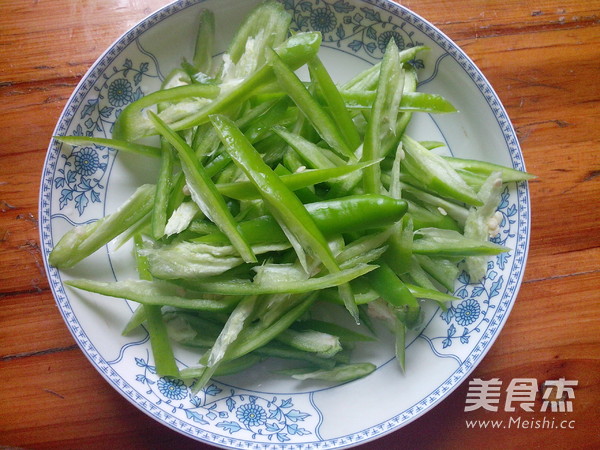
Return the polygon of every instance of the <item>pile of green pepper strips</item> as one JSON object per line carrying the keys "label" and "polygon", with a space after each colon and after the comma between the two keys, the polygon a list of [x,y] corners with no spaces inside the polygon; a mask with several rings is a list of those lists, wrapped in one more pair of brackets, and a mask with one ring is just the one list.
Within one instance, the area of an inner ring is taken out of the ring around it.
{"label": "pile of green pepper strips", "polygon": [[[139,279],[113,282],[74,279],[66,284],[91,292],[141,303],[124,330],[125,335],[144,323],[149,333],[157,374],[193,380],[194,390],[200,390],[213,376],[239,372],[268,357],[294,359],[294,367],[281,371],[298,379],[318,379],[341,382],[364,376],[375,370],[374,364],[351,362],[350,351],[357,341],[373,340],[368,330],[373,317],[383,320],[396,335],[396,356],[403,370],[406,330],[417,326],[421,319],[421,298],[436,301],[444,308],[462,263],[473,281],[485,276],[487,256],[509,250],[488,241],[503,183],[530,179],[529,174],[488,163],[440,156],[430,150],[440,143],[415,141],[404,132],[414,112],[451,113],[456,109],[441,96],[416,92],[417,76],[409,61],[426,48],[414,47],[399,51],[391,39],[381,61],[342,85],[336,85],[318,56],[322,36],[316,32],[289,33],[290,17],[278,2],[266,2],[257,7],[244,21],[218,65],[213,55],[215,19],[209,10],[202,11],[194,59],[183,63],[164,80],[162,89],[131,103],[119,114],[111,139],[60,135],[56,139],[69,145],[101,145],[162,160],[156,184],[141,186],[117,211],[99,220],[67,232],[50,253],[49,263],[60,269],[68,269],[116,238],[118,246],[133,238]],[[316,303],[340,304],[367,332],[361,332],[317,319],[311,314]],[[197,367],[178,368],[169,339],[203,351]],[[141,137],[160,135],[160,147],[138,143]],[[294,70],[307,65],[311,81],[301,82]]]}

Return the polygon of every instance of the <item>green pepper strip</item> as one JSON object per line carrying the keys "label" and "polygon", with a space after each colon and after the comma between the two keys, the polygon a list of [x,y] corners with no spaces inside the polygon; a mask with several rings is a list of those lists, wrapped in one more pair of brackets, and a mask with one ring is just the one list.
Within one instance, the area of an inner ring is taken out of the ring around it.
{"label": "green pepper strip", "polygon": [[333,335],[339,337],[340,341],[345,342],[372,341],[376,340],[374,337],[363,334],[331,322],[327,322],[313,319],[299,321],[291,326],[296,330],[314,330]]}
{"label": "green pepper strip", "polygon": [[319,169],[333,168],[340,165],[331,161],[324,153],[325,149],[297,134],[289,132],[283,127],[278,126],[273,128],[273,131],[279,135],[298,155],[306,163],[312,168]]}
{"label": "green pepper strip", "polygon": [[526,181],[536,177],[535,175],[522,171],[496,164],[482,161],[467,159],[463,159],[452,157],[443,157],[453,168],[466,170],[478,174],[484,175],[486,178],[495,172],[501,172],[502,182],[515,182]]}
{"label": "green pepper strip", "polygon": [[479,191],[485,182],[487,178],[487,176],[483,174],[470,171],[458,168],[455,168],[456,171],[464,181],[465,183],[476,191]]}
{"label": "green pepper strip", "polygon": [[403,161],[403,166],[410,174],[427,188],[437,193],[442,196],[451,198],[474,206],[478,206],[482,204],[474,190],[468,186],[450,165],[447,161],[440,156],[427,150],[415,140],[403,134],[402,140],[405,157]]}
{"label": "green pepper strip", "polygon": [[284,8],[282,4],[272,1],[267,1],[254,8],[239,27],[236,32],[229,45],[227,52],[230,55],[232,62],[237,63],[246,51],[247,40],[251,37],[256,37],[261,31],[266,34],[267,40],[263,43],[264,47],[271,47],[280,43],[287,36],[292,17]]}
{"label": "green pepper strip", "polygon": [[407,327],[411,328],[419,322],[421,307],[416,297],[412,294],[410,290],[400,279],[389,266],[382,261],[378,261],[379,267],[375,270],[369,273],[367,277],[374,290],[387,302],[392,306],[396,315]]}
{"label": "green pepper strip", "polygon": [[464,227],[464,226],[469,210],[463,206],[427,192],[400,181],[400,185],[403,192],[412,196],[417,200],[429,204],[438,208],[442,208],[449,216],[455,220],[460,227]]}
{"label": "green pepper strip", "polygon": [[[195,113],[191,114],[186,118],[173,123],[171,127],[177,131],[193,127],[209,121],[209,116],[222,112],[231,105],[239,104],[249,97],[256,89],[269,83],[275,81],[271,66],[266,64],[244,80],[233,89],[225,91],[206,107]],[[295,34],[275,50],[284,62],[294,70],[302,65],[317,53],[321,43],[321,34],[316,32],[308,32]]]}
{"label": "green pepper strip", "polygon": [[[398,105],[401,99],[402,90],[404,85],[404,74],[399,63],[397,48],[392,38],[388,44],[382,61],[376,96],[372,106],[363,144],[363,160],[375,160],[384,156],[382,152],[382,141],[387,139],[389,135],[395,132]],[[379,165],[372,165],[363,172],[363,186],[366,193],[379,193],[381,189],[381,170]]]}
{"label": "green pepper strip", "polygon": [[[453,113],[457,111],[455,107],[446,99],[440,95],[420,92],[406,92],[403,96],[397,109],[401,112],[413,112],[438,113]],[[341,94],[345,102],[346,108],[353,109],[370,109],[375,99],[376,93],[373,91],[360,92],[352,91],[342,91]]]}
{"label": "green pepper strip", "polygon": [[146,134],[144,130],[146,122],[142,116],[143,109],[162,102],[173,102],[184,99],[196,97],[207,98],[216,98],[220,91],[219,86],[208,84],[198,84],[196,83],[157,91],[147,95],[131,103],[123,109],[116,121],[113,128],[113,138],[126,141],[134,141]]}
{"label": "green pepper strip", "polygon": [[314,379],[339,383],[352,381],[366,376],[372,373],[377,367],[371,363],[352,363],[350,364],[343,364],[328,370],[298,369],[286,369],[277,371],[277,373],[288,375],[298,380],[305,380]]}
{"label": "green pepper strip", "polygon": [[165,228],[167,221],[168,205],[171,189],[171,182],[174,163],[174,156],[172,152],[171,145],[163,138],[161,138],[161,145],[162,153],[160,170],[156,187],[155,204],[152,213],[151,221],[152,227],[152,236],[156,239],[160,239],[165,233]]}
{"label": "green pepper strip", "polygon": [[412,281],[416,284],[422,287],[430,289],[436,289],[436,287],[433,283],[428,274],[421,266],[417,261],[416,256],[423,256],[421,255],[412,255],[411,264],[409,270],[406,274],[400,275],[403,281]]}
{"label": "green pepper strip", "polygon": [[[407,210],[407,204],[402,200],[396,200],[386,196],[370,194],[363,194],[306,204],[306,209],[317,227],[325,236],[331,236],[342,233],[359,231],[388,226],[400,220]],[[242,234],[250,245],[284,242],[287,240],[286,235],[272,216],[262,216],[255,219],[240,222],[239,227]],[[212,233],[192,240],[196,242],[209,243],[215,245],[226,245],[230,243],[223,233]]]}
{"label": "green pepper strip", "polygon": [[[411,293],[418,299],[431,300],[436,302],[445,310],[445,304],[460,299],[452,295],[435,290],[424,288],[404,281],[404,283]],[[380,297],[378,293],[372,288],[361,280],[356,280],[351,283],[356,293],[356,301],[359,306],[363,306]],[[342,301],[334,290],[329,289],[321,292],[319,298],[323,300],[330,301],[337,303],[342,303]]]}
{"label": "green pepper strip", "polygon": [[[271,341],[261,347],[252,350],[252,355],[257,355],[261,357],[271,357],[302,360],[323,368],[332,368],[335,364],[335,358],[326,358],[316,354],[296,349],[278,341],[278,335]],[[167,314],[181,317],[195,332],[194,338],[175,339],[180,343],[187,346],[210,348],[221,331],[222,323],[219,325],[192,314],[186,312],[176,311]],[[374,340],[367,336],[361,335],[350,330],[342,329],[347,331],[349,336],[348,340],[352,340],[352,336],[356,340]],[[230,361],[224,361],[215,374],[219,374],[223,366],[243,358],[243,356]],[[267,323],[266,326],[261,318],[261,326],[268,327],[277,321]],[[198,369],[192,379],[201,375],[200,369]],[[287,310],[283,313],[276,314],[278,321]],[[293,304],[288,307],[288,310],[296,305]],[[338,326],[336,329],[343,328]]]}
{"label": "green pepper strip", "polygon": [[[224,376],[236,374],[246,370],[258,363],[263,359],[263,356],[256,353],[252,353],[230,361],[222,362],[212,375],[217,376]],[[192,380],[201,376],[207,367],[201,366],[197,367],[188,367],[180,370],[179,377],[184,380]]]}
{"label": "green pepper strip", "polygon": [[415,254],[414,256],[422,268],[433,278],[451,292],[454,288],[454,284],[459,274],[459,270],[457,265],[446,259],[440,258],[434,258],[423,255]]}
{"label": "green pepper strip", "polygon": [[323,139],[336,153],[349,159],[354,156],[352,151],[346,142],[340,130],[332,118],[316,100],[310,93],[294,72],[289,68],[275,52],[272,52],[271,59],[271,64],[276,77],[282,88],[289,96],[307,118]]}
{"label": "green pepper strip", "polygon": [[294,122],[298,111],[293,108],[289,108],[290,106],[287,98],[282,98],[277,102],[263,114],[248,123],[247,127],[242,127],[238,121],[236,121],[236,125],[241,129],[243,129],[244,133],[250,142],[254,144],[267,136],[275,125],[287,122]]}
{"label": "green pepper strip", "polygon": [[338,353],[342,348],[340,341],[338,337],[325,332],[313,330],[296,330],[289,328],[278,335],[277,340],[296,349],[308,352],[320,354],[322,356],[331,357]]}
{"label": "green pepper strip", "polygon": [[395,336],[395,352],[396,358],[402,371],[404,371],[406,366],[405,358],[406,352],[406,326],[397,316],[395,319],[395,328],[394,332]]}
{"label": "green pepper strip", "polygon": [[145,311],[144,310],[143,305],[139,305],[135,310],[125,326],[122,332],[122,336],[128,336],[130,333],[143,324],[146,319]]}
{"label": "green pepper strip", "polygon": [[231,313],[210,350],[203,357],[206,361],[206,367],[204,371],[197,381],[195,388],[202,387],[208,382],[224,359],[226,353],[233,343],[239,339],[239,335],[251,318],[256,302],[257,296],[250,296],[242,299]]}
{"label": "green pepper strip", "polygon": [[[414,112],[410,111],[405,111],[398,114],[395,126],[395,132],[389,134],[382,144],[383,155],[386,156],[398,147],[400,138],[404,133],[413,116]],[[413,68],[412,70],[405,70],[404,75],[404,83],[402,97],[406,95],[410,95],[416,91],[418,81],[416,72]]]}
{"label": "green pepper strip", "polygon": [[199,14],[199,24],[193,59],[193,64],[194,68],[197,72],[201,72],[205,74],[209,74],[211,70],[213,57],[215,34],[215,20],[214,13],[210,10],[206,9],[202,9]]}
{"label": "green pepper strip", "polygon": [[[267,327],[257,325],[244,328],[238,337],[229,347],[223,360],[223,362],[234,360],[264,346],[285,330],[307,310],[314,301],[315,295],[309,295],[305,301],[292,308],[282,315],[278,321]],[[193,391],[198,392],[208,380],[205,371],[201,377],[193,387]],[[199,362],[205,363],[207,359],[206,353]]]}
{"label": "green pepper strip", "polygon": [[[333,180],[354,172],[359,171],[375,162],[366,162],[364,163],[354,164],[324,169],[316,169],[288,174],[280,175],[280,179],[290,190],[295,191],[317,184]],[[239,182],[219,184],[215,185],[221,194],[233,199],[242,200],[250,200],[259,199],[260,195],[252,183],[247,181],[239,181]]]}
{"label": "green pepper strip", "polygon": [[434,208],[429,209],[411,200],[410,194],[407,191],[404,196],[404,200],[408,202],[408,212],[413,221],[413,226],[415,230],[431,227],[461,231],[462,230],[458,223],[449,215],[444,215]]}
{"label": "green pepper strip", "polygon": [[331,287],[337,287],[368,273],[378,266],[363,264],[357,264],[356,266],[333,273],[318,277],[309,278],[305,280],[298,280],[265,284],[255,283],[247,280],[231,279],[224,276],[216,276],[208,279],[186,280],[179,280],[177,283],[194,290],[210,294],[233,295],[251,295],[287,293],[293,294],[310,292]]}
{"label": "green pepper strip", "polygon": [[321,60],[316,56],[308,61],[308,67],[311,78],[316,84],[318,89],[325,100],[325,104],[328,106],[329,112],[345,140],[350,150],[356,150],[362,142],[362,140],[343,99],[336,85]]}
{"label": "green pepper strip", "polygon": [[391,266],[395,273],[399,275],[408,271],[410,267],[410,263],[412,255],[413,233],[413,225],[412,216],[406,215],[403,220],[394,225],[394,230],[388,241],[388,249],[384,257],[387,264]]}
{"label": "green pepper strip", "polygon": [[[155,305],[140,305],[145,316],[153,355],[158,376],[171,376],[175,377],[179,375],[179,371],[167,333],[167,329],[162,317],[161,306]],[[143,246],[141,236],[138,234],[134,236],[135,250],[135,254],[139,275],[141,279],[151,281],[152,277],[148,270],[146,258],[139,253],[139,249]]]}
{"label": "green pepper strip", "polygon": [[[319,146],[298,134],[289,132],[281,127],[274,127],[273,129],[308,166],[315,169],[323,169],[353,165],[348,163],[329,150]],[[327,195],[329,197],[336,197],[352,191],[353,187],[359,183],[363,174],[355,171],[352,175],[346,176],[340,179],[332,180],[328,182],[330,189]],[[286,152],[288,164],[290,161],[291,152]],[[375,160],[368,165],[377,164],[381,161]],[[352,157],[350,161],[355,161]]]}
{"label": "green pepper strip", "polygon": [[442,309],[446,310],[445,304],[459,299],[452,295],[435,290],[425,288],[408,283],[404,283],[415,297],[421,299],[426,299],[436,301]]}
{"label": "green pepper strip", "polygon": [[211,120],[232,160],[241,168],[260,193],[277,221],[290,231],[298,240],[309,248],[321,261],[330,272],[340,271],[325,239],[306,210],[304,206],[273,171],[264,162],[261,157],[231,120],[223,116],[211,116]]}
{"label": "green pepper strip", "polygon": [[[341,271],[324,237],[299,199],[290,191],[276,174],[264,162],[261,157],[231,120],[223,116],[211,116],[211,120],[219,133],[222,141],[233,160],[244,172],[257,188],[276,219],[285,231],[287,230],[295,240],[297,244],[308,248],[323,264],[330,273],[335,273]],[[345,300],[346,307],[355,319],[358,320],[358,313],[349,287],[340,286],[340,292]],[[291,242],[299,257],[302,262],[300,250]]]}
{"label": "green pepper strip", "polygon": [[300,303],[282,314],[277,321],[266,327],[261,325],[260,323],[242,330],[240,337],[237,341],[232,344],[225,358],[229,360],[242,356],[267,344],[282,332],[290,327],[297,319],[303,315],[314,302],[316,298],[316,294],[312,294]]}
{"label": "green pepper strip", "polygon": [[218,300],[199,298],[201,294],[187,291],[180,286],[161,280],[148,281],[144,280],[128,280],[112,282],[104,282],[82,279],[64,281],[68,285],[86,291],[106,296],[125,299],[148,305],[170,306],[184,309],[217,312],[230,312],[238,301],[240,297],[232,296],[222,300]]}
{"label": "green pepper strip", "polygon": [[[382,64],[382,62],[378,62],[378,63],[370,67],[357,75],[342,86],[340,90],[342,91],[349,90],[363,91],[368,90],[375,90],[377,85]],[[414,46],[398,52],[398,59],[400,64],[406,63],[415,58],[417,53],[424,50],[428,50],[428,47],[422,46]]]}
{"label": "green pepper strip", "polygon": [[70,268],[106,244],[142,219],[151,211],[154,201],[155,186],[148,184],[140,186],[133,194],[117,211],[94,222],[76,227],[68,231],[54,247],[49,256],[49,264],[59,269]]}
{"label": "green pepper strip", "polygon": [[205,215],[211,219],[228,237],[245,262],[256,262],[257,260],[250,246],[239,232],[238,225],[228,208],[225,201],[217,189],[204,168],[196,159],[193,151],[186,142],[165,124],[156,114],[149,112],[149,116],[157,129],[171,144],[178,151],[183,170],[193,199]]}
{"label": "green pepper strip", "polygon": [[457,231],[432,228],[422,228],[415,232],[417,238],[413,242],[413,252],[417,254],[423,254],[432,256],[449,257],[460,257],[484,255],[496,255],[510,250],[511,249],[491,242],[485,242],[475,239],[467,238]]}
{"label": "green pepper strip", "polygon": [[304,361],[322,368],[333,368],[335,365],[335,358],[325,358],[313,353],[302,351],[273,340],[259,348],[253,350],[251,354],[255,353],[264,357],[271,357],[285,359],[292,359]]}
{"label": "green pepper strip", "polygon": [[161,149],[157,147],[140,144],[121,140],[96,137],[76,136],[52,136],[58,141],[74,146],[81,146],[90,144],[108,147],[130,153],[153,157],[161,157]]}
{"label": "green pepper strip", "polygon": [[[464,232],[464,236],[468,238],[485,242],[489,241],[489,228],[488,221],[493,218],[501,201],[501,195],[503,187],[502,180],[500,172],[494,172],[488,178],[478,192],[479,197],[484,204],[480,207],[471,209],[465,223]],[[472,282],[476,282],[485,276],[487,269],[487,258],[483,256],[479,257],[467,257],[465,260],[466,270]]]}
{"label": "green pepper strip", "polygon": [[[172,148],[165,138],[161,136],[160,140],[161,150],[161,164],[156,188],[155,203],[151,216],[151,221],[152,235],[155,239],[159,239],[164,235],[167,219],[170,215],[169,208],[169,202],[173,178],[173,168],[175,163],[175,159]],[[159,103],[156,110],[160,113],[165,107],[165,103]],[[170,77],[162,83],[163,90],[170,80]],[[170,76],[174,76],[175,70]]]}

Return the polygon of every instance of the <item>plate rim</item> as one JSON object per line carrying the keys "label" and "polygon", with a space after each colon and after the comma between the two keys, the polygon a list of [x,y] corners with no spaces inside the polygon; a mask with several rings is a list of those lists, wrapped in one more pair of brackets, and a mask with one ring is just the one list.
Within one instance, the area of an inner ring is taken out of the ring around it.
{"label": "plate rim", "polygon": [[[517,298],[524,277],[531,236],[531,207],[530,191],[526,182],[517,183],[515,193],[521,218],[521,207],[524,211],[525,228],[517,232],[524,245],[519,251],[515,249],[515,259],[520,256],[517,279],[506,289],[500,303],[506,302],[506,306],[493,331],[486,330],[461,364],[437,389],[449,383],[449,388],[423,408],[404,420],[371,436],[369,431],[389,424],[402,415],[405,410],[378,424],[340,437],[313,442],[281,443],[254,443],[262,448],[279,448],[291,446],[302,448],[313,445],[331,448],[344,448],[369,442],[401,429],[435,407],[463,383],[488,353],[504,327]],[[511,163],[521,170],[526,170],[523,154],[513,125],[507,112],[498,95],[479,67],[473,62],[466,52],[444,33],[423,17],[406,7],[390,0],[356,0],[360,3],[366,3],[379,7],[416,27],[447,52],[450,46],[455,53],[449,54],[469,76],[483,95],[494,116],[507,146]],[[51,137],[44,161],[40,185],[38,206],[39,216],[38,222],[45,269],[53,297],[70,332],[85,356],[107,382],[132,404],[159,423],[195,440],[223,448],[236,448],[217,442],[183,430],[181,426],[159,417],[130,396],[99,364],[80,340],[65,314],[59,298],[69,302],[58,270],[49,266],[48,261],[49,247],[45,244],[52,243],[51,218],[43,214],[45,201],[51,204],[52,183],[55,169],[49,170],[49,163],[56,143]],[[90,78],[100,65],[108,65],[122,52],[116,48],[129,46],[149,28],[155,25],[152,21],[168,17],[189,7],[205,2],[205,0],[175,0],[143,18],[113,41],[97,58],[83,76],[67,100],[54,129],[53,136],[59,132],[69,108],[73,108],[73,116],[77,109],[72,104],[88,82],[93,87],[98,77],[91,83]],[[87,339],[89,344],[103,362],[108,366],[107,362],[95,348],[91,340]],[[204,433],[219,438],[223,436],[203,429]],[[481,350],[474,354],[489,333],[491,333]],[[231,437],[229,441],[242,442],[255,442]],[[331,441],[345,441],[333,446],[326,445]],[[407,410],[411,409],[431,396],[430,394]],[[490,99],[495,100],[496,111],[490,103]],[[124,384],[130,385],[118,374]],[[173,415],[173,421],[182,421]],[[481,89],[482,85],[486,88],[486,93]],[[133,385],[128,387],[135,392]],[[427,28],[422,30],[418,24]],[[473,357],[472,362],[464,366]],[[501,116],[505,123],[500,123]],[[109,54],[116,55],[110,59]],[[513,139],[509,144],[508,137]]]}

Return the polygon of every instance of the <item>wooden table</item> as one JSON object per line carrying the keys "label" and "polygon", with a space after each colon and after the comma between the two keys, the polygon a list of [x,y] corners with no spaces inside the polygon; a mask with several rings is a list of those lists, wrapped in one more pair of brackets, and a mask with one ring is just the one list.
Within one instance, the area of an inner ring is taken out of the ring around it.
{"label": "wooden table", "polygon": [[[519,136],[528,170],[540,176],[531,183],[532,238],[525,278],[515,306],[501,335],[471,378],[499,378],[506,383],[515,378],[578,380],[572,413],[553,413],[557,425],[567,418],[574,429],[467,428],[466,419],[508,420],[516,413],[477,411],[465,412],[466,382],[436,408],[406,427],[363,448],[599,448],[600,348],[598,335],[600,311],[600,81],[600,2],[596,0],[405,0],[404,5],[431,21],[460,45],[491,81],[508,111]],[[43,161],[53,128],[68,98],[85,71],[109,44],[139,20],[165,4],[167,0],[88,0],[2,0],[0,12],[0,445],[33,448],[198,448],[202,446],[155,422],[119,395],[92,367],[71,337],[55,305],[44,271],[38,237],[38,191]],[[523,420],[544,418],[541,413],[521,413]]]}

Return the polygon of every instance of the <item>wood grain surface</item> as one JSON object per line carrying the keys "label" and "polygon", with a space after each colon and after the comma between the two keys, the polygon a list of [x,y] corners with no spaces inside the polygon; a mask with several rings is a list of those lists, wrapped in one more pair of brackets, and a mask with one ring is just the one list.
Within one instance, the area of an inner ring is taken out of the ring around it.
{"label": "wood grain surface", "polygon": [[[554,414],[557,423],[568,419],[575,426],[571,429],[503,429],[467,428],[466,420],[509,420],[517,413],[477,411],[464,412],[467,383],[462,385],[436,408],[402,429],[360,448],[600,448],[600,347],[599,343],[600,289],[600,6],[599,0],[407,0],[401,3],[437,26],[464,49],[494,86],[517,130],[528,170],[539,177],[530,183],[532,226],[528,263],[518,299],[498,340],[470,378],[499,378],[505,382],[517,378],[578,380],[572,412]],[[121,34],[151,12],[167,4],[166,0],[1,0],[0,13],[0,446],[27,448],[176,448],[181,449],[205,447],[159,424],[122,398],[95,370],[74,342],[55,304],[47,282],[40,251],[37,223],[39,184],[46,151],[54,126],[74,87],[97,57]],[[524,419],[543,419],[544,413],[520,413]]]}

